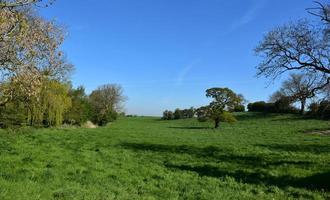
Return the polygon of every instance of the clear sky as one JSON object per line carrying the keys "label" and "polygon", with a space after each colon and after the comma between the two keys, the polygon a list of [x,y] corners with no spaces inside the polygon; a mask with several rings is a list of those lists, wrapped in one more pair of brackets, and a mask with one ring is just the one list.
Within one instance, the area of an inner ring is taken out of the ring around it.
{"label": "clear sky", "polygon": [[278,88],[279,82],[271,84],[265,79],[255,77],[255,67],[258,63],[259,58],[255,56],[253,50],[265,33],[274,27],[299,18],[309,17],[304,9],[314,6],[312,0],[57,0],[54,5],[41,11],[44,16],[55,19],[58,23],[67,27],[68,35],[63,47],[68,57],[69,61],[75,65],[76,69],[72,77],[74,86],[83,85],[89,93],[98,86],[107,83],[116,83],[122,85],[128,98],[126,105],[126,113],[144,115],[161,115],[163,110],[168,109],[195,107],[207,104],[209,100],[205,96],[205,89],[212,87],[229,87],[238,93],[242,93],[249,101],[268,100],[269,95]]}

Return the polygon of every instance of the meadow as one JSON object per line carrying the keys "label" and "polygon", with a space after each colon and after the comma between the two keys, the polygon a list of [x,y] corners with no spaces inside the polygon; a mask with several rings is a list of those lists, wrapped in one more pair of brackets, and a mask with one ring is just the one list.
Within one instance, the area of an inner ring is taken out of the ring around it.
{"label": "meadow", "polygon": [[11,131],[0,130],[0,199],[34,199],[138,199],[300,199],[330,199],[330,136],[324,135],[310,134],[309,131],[328,129],[330,122],[303,118],[295,115],[279,115],[250,113],[236,114],[239,121],[234,124],[222,123],[220,128],[215,130],[212,123],[201,123],[194,119],[166,121],[151,117],[122,118],[109,126],[95,129],[72,128],[62,129],[50,129]]}

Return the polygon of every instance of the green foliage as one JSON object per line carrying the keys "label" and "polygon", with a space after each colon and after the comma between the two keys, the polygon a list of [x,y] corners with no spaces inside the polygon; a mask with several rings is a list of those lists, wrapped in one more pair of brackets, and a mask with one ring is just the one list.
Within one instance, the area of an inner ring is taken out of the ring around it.
{"label": "green foliage", "polygon": [[243,96],[237,94],[228,88],[212,88],[207,90],[206,91],[206,96],[209,97],[213,98],[213,100],[208,106],[204,106],[198,109],[197,112],[198,119],[200,122],[205,121],[209,119],[213,120],[215,124],[215,128],[219,127],[220,122],[228,122],[233,123],[236,119],[228,112],[233,112],[237,107],[242,105],[244,101],[245,101]]}
{"label": "green foliage", "polygon": [[66,123],[73,125],[78,125],[80,126],[86,122],[91,119],[92,109],[84,88],[84,87],[81,86],[76,89],[72,88],[70,89],[69,93],[70,99],[71,97],[72,104],[71,108],[66,112],[64,118]]}
{"label": "green foliage", "polygon": [[309,115],[311,115],[311,116],[323,119],[330,119],[330,101],[325,100],[318,103],[312,103],[309,107]]}
{"label": "green foliage", "polygon": [[193,118],[195,115],[196,110],[192,107],[188,109],[182,109],[177,108],[174,112],[170,111],[167,110],[163,112],[163,116],[162,119],[165,120],[171,120],[186,119]]}
{"label": "green foliage", "polygon": [[71,106],[71,100],[68,94],[69,90],[69,85],[61,83],[55,80],[44,80],[44,86],[39,99],[32,103],[29,108],[29,121],[31,121],[31,125],[38,126],[58,126],[62,125],[64,119],[63,118],[64,114]]}
{"label": "green foliage", "polygon": [[166,110],[163,112],[163,116],[162,119],[165,120],[173,120],[174,118],[174,113],[171,111]]}
{"label": "green foliage", "polygon": [[27,122],[27,118],[26,109],[25,109],[23,104],[19,102],[10,102],[5,105],[0,107],[0,128],[13,128],[18,127],[23,125]]}
{"label": "green foliage", "polygon": [[296,108],[291,105],[292,103],[291,98],[287,97],[281,97],[274,103],[267,103],[263,101],[260,101],[248,104],[248,108],[249,112],[257,112],[276,113],[297,113],[299,112]]}
{"label": "green foliage", "polygon": [[198,108],[196,111],[197,118],[199,122],[204,122],[208,121],[209,117],[209,108],[208,106],[205,106]]}
{"label": "green foliage", "polygon": [[37,130],[33,133],[13,136],[0,129],[0,147],[1,151],[0,174],[0,199],[8,200],[63,199],[174,199],[273,199],[277,200],[288,199],[329,199],[329,155],[330,137],[305,134],[307,130],[329,128],[329,122],[320,120],[305,120],[299,116],[287,115],[268,115],[261,113],[240,113],[234,116],[239,120],[234,126],[224,123],[221,130],[213,129],[213,122],[200,123],[194,119],[163,121],[152,118],[140,117],[119,119],[111,126],[94,129],[45,129]]}
{"label": "green foliage", "polygon": [[245,106],[243,105],[237,105],[236,107],[235,105],[233,112],[245,112]]}
{"label": "green foliage", "polygon": [[223,112],[220,116],[220,121],[222,122],[233,123],[237,122],[237,120],[232,113],[227,112]]}
{"label": "green foliage", "polygon": [[7,128],[21,126],[26,125],[42,127],[43,126],[49,127],[50,126],[58,126],[62,125],[64,113],[70,108],[71,104],[71,100],[68,94],[68,85],[59,82],[55,80],[44,80],[42,89],[38,95],[38,96],[31,98],[20,98],[14,99],[4,105],[0,108],[1,112],[0,115],[0,123],[2,127]]}
{"label": "green foliage", "polygon": [[207,90],[206,91],[206,96],[212,98],[213,100],[212,104],[216,104],[216,106],[223,110],[234,110],[236,106],[243,105],[241,104],[245,101],[243,96],[237,94],[230,89],[228,88],[211,88]]}
{"label": "green foliage", "polygon": [[266,103],[267,102],[261,101],[257,101],[259,102],[249,103],[247,107],[248,107],[248,111],[251,112],[263,112],[265,111]]}
{"label": "green foliage", "polygon": [[108,110],[110,111],[108,111],[103,115],[98,115],[99,118],[97,120],[95,119],[92,121],[98,122],[96,123],[100,126],[104,126],[111,122],[114,122],[118,117],[118,113],[114,111]]}
{"label": "green foliage", "polygon": [[233,123],[237,121],[235,117],[230,112],[222,110],[221,107],[214,105],[210,104],[212,105],[202,107],[197,110],[197,115],[199,123],[200,122],[205,122],[209,120],[213,120],[215,123],[215,128],[218,128],[220,122],[224,122]]}
{"label": "green foliage", "polygon": [[181,113],[180,109],[177,109],[175,110],[173,116],[174,114],[174,119],[177,119],[175,120],[180,119],[182,118],[182,111]]}
{"label": "green foliage", "polygon": [[121,111],[121,104],[125,101],[125,97],[123,95],[123,90],[121,86],[119,85],[112,84],[108,84],[106,85],[100,86],[100,87],[93,91],[89,97],[89,101],[91,105],[92,109],[92,122],[101,126],[103,126],[110,122],[111,122],[117,119],[119,111],[120,113]]}

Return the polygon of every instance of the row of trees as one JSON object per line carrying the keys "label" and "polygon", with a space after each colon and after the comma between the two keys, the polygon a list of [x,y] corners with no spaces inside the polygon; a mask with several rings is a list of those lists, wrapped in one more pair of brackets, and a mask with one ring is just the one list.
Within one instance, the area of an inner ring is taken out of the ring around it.
{"label": "row of trees", "polygon": [[186,119],[193,118],[195,115],[196,109],[195,109],[192,107],[188,109],[182,109],[182,110],[178,108],[177,109],[176,108],[174,112],[166,110],[163,112],[163,116],[162,119],[165,120],[171,120]]}
{"label": "row of trees", "polygon": [[257,109],[265,110],[273,112],[297,112],[293,107],[299,103],[299,114],[305,114],[307,110],[306,108],[309,107],[309,113],[319,114],[316,113],[324,113],[325,108],[316,112],[314,108],[324,108],[330,98],[330,28],[330,8],[329,4],[323,4],[316,1],[316,6],[306,10],[312,15],[318,18],[318,21],[310,21],[305,19],[283,25],[275,28],[266,34],[255,50],[256,54],[262,58],[262,61],[257,68],[257,75],[268,78],[273,81],[289,71],[290,73],[288,79],[282,83],[282,87],[270,97],[269,103],[261,102],[250,104],[249,109],[253,111]]}
{"label": "row of trees", "polygon": [[63,123],[73,125],[83,125],[85,122],[90,121],[98,125],[102,126],[117,119],[117,117],[122,110],[122,106],[125,99],[123,93],[122,86],[111,84],[101,86],[95,90],[89,95],[85,94],[85,89],[81,86],[75,89],[71,85],[57,82],[50,82],[41,93],[41,99],[28,107],[22,102],[18,100],[13,100],[0,107],[0,125],[2,128],[15,127],[24,125],[40,127],[61,126]]}
{"label": "row of trees", "polygon": [[0,125],[3,127],[26,124],[32,126],[59,126],[64,122],[76,124],[80,124],[89,119],[98,124],[102,125],[115,118],[115,113],[119,111],[119,106],[124,100],[121,87],[116,85],[106,85],[99,88],[87,96],[83,88],[73,89],[70,83],[70,76],[73,70],[73,65],[69,63],[60,48],[65,38],[66,33],[64,29],[53,21],[48,21],[39,16],[34,6],[49,6],[53,1],[29,0],[0,0],[0,115]]}
{"label": "row of trees", "polygon": [[184,110],[177,109],[173,112],[167,110],[163,112],[162,120],[168,120],[183,119],[192,118],[196,116],[199,122],[205,122],[210,120],[214,122],[215,128],[219,128],[220,122],[226,122],[231,123],[236,122],[236,119],[232,113],[235,112],[244,112],[245,108],[244,104],[246,101],[242,94],[237,94],[228,88],[211,88],[206,91],[206,97],[212,98],[211,104],[195,109],[192,107],[189,109],[182,109]]}

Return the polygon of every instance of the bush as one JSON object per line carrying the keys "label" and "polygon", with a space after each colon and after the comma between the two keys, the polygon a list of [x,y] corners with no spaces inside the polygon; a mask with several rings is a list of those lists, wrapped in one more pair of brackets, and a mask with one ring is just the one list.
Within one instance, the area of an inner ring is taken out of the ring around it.
{"label": "bush", "polygon": [[248,104],[248,111],[251,112],[265,112],[266,108],[266,102],[262,101],[257,101],[259,102],[256,102]]}
{"label": "bush", "polygon": [[236,106],[235,106],[233,111],[236,112],[245,112],[245,106],[243,105],[238,105]]}
{"label": "bush", "polygon": [[321,102],[320,102],[317,113],[317,116],[323,119],[330,119],[330,101],[323,101]]}
{"label": "bush", "polygon": [[118,117],[118,113],[114,111],[110,111],[112,110],[108,111],[108,112],[103,114],[99,113],[94,115],[93,118],[92,122],[95,124],[97,124],[99,126],[105,126],[109,123],[115,121]]}
{"label": "bush", "polygon": [[233,123],[237,122],[237,120],[232,113],[226,112],[225,112],[221,114],[220,117],[220,121],[222,122]]}
{"label": "bush", "polygon": [[291,99],[287,97],[283,97],[275,102],[276,103],[267,103],[263,101],[260,101],[248,104],[248,111],[251,112],[256,112],[275,113],[297,113],[300,111],[291,105],[292,102]]}
{"label": "bush", "polygon": [[314,102],[315,103],[311,103],[308,108],[309,109],[309,113],[307,113],[314,116],[318,114],[319,106],[319,104]]}
{"label": "bush", "polygon": [[23,105],[19,103],[7,103],[6,105],[1,107],[0,110],[0,128],[16,128],[26,124],[27,120],[27,115]]}

